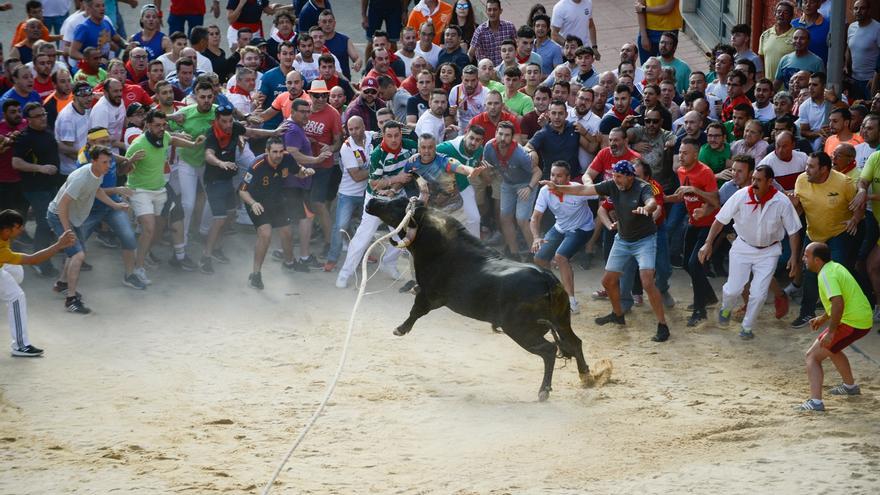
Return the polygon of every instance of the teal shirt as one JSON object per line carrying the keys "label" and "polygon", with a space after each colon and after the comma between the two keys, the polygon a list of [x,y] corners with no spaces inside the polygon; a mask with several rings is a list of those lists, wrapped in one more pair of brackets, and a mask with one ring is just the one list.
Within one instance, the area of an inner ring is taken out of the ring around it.
{"label": "teal shirt", "polygon": [[[448,141],[443,142],[437,145],[437,153],[450,157],[465,165],[472,167],[478,167],[482,159],[483,151],[483,146],[481,146],[471,155],[466,155],[464,151],[464,135]],[[455,178],[460,191],[464,190],[471,185],[466,175],[456,174]]]}

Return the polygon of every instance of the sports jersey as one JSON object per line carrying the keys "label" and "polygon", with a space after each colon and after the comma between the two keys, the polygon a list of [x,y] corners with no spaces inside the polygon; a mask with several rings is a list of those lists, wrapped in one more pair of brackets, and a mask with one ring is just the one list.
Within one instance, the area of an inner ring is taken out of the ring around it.
{"label": "sports jersey", "polygon": [[[370,156],[370,181],[382,179],[398,175],[404,168],[408,159],[418,152],[416,142],[406,139],[402,139],[401,149],[395,151],[389,150],[382,142],[374,149]],[[367,192],[372,195],[377,195],[368,181]],[[402,189],[397,195],[403,195]]]}
{"label": "sports jersey", "polygon": [[588,204],[589,198],[585,196],[581,196],[551,192],[547,186],[543,186],[539,192],[534,210],[542,213],[548,209],[554,214],[556,221],[554,228],[562,233],[578,230],[590,231],[594,229],[594,219]]}
{"label": "sports jersey", "polygon": [[844,301],[844,307],[840,322],[856,329],[868,329],[872,327],[871,307],[860,287],[850,272],[843,266],[831,260],[824,265],[818,274],[819,295],[826,314],[830,315],[832,308],[830,298],[840,295]]}
{"label": "sports jersey", "polygon": [[856,184],[852,179],[835,170],[831,170],[827,179],[822,183],[814,183],[809,181],[805,172],[797,178],[794,189],[803,208],[807,222],[807,234],[812,242],[823,242],[844,232],[846,222],[851,219],[853,214],[848,207],[856,192]]}
{"label": "sports jersey", "polygon": [[4,240],[0,239],[0,269],[5,264],[20,264],[23,254],[12,251],[9,240]]}
{"label": "sports jersey", "polygon": [[463,200],[455,179],[457,175],[456,171],[460,164],[455,160],[443,155],[437,154],[430,163],[424,163],[419,159],[405,164],[404,173],[415,173],[427,184],[429,192],[428,204],[449,214],[463,207]]}
{"label": "sports jersey", "polygon": [[[210,111],[202,113],[198,109],[198,104],[193,104],[182,108],[178,112],[183,114],[185,119],[182,125],[169,120],[169,128],[174,131],[182,131],[186,133],[194,140],[201,136],[207,136],[210,131],[212,123],[215,119],[217,105],[213,105]],[[205,162],[204,155],[205,146],[204,143],[194,148],[182,148],[178,150],[178,154],[181,159],[189,165],[196,168],[204,166]]]}
{"label": "sports jersey", "polygon": [[274,167],[269,162],[266,154],[259,155],[244,177],[240,189],[249,193],[256,202],[271,204],[279,203],[285,179],[291,174],[296,174],[300,171],[300,167],[290,155],[285,153],[280,164]]}

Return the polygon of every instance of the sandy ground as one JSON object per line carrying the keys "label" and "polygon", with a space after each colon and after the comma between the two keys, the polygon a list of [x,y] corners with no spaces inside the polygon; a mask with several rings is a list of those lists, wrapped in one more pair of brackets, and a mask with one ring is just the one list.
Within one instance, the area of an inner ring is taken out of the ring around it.
{"label": "sandy ground", "polygon": [[[580,389],[574,363],[558,362],[552,395],[547,403],[536,402],[541,362],[486,325],[441,309],[423,318],[406,338],[390,333],[403,319],[413,297],[393,289],[368,297],[359,314],[348,366],[327,410],[281,477],[274,493],[443,493],[466,494],[541,493],[792,493],[805,490],[827,493],[876,493],[880,484],[880,440],[877,365],[849,352],[864,395],[848,399],[828,398],[826,414],[796,415],[790,409],[808,395],[801,357],[813,336],[809,330],[791,330],[773,319],[768,305],[754,341],[741,343],[733,326],[721,330],[711,323],[690,331],[683,328],[689,287],[682,271],[675,271],[673,292],[681,304],[671,314],[672,341],[661,345],[650,343],[654,322],[648,308],[636,308],[627,329],[596,327],[591,318],[607,312],[607,303],[588,301],[602,274],[597,268],[575,273],[584,312],[573,320],[590,364],[604,358],[614,361],[615,377],[602,388]],[[155,283],[145,293],[121,287],[121,261],[116,253],[91,243],[90,256],[96,270],[83,276],[81,291],[95,312],[87,317],[64,313],[61,296],[52,293],[47,282],[28,269],[24,286],[29,297],[32,340],[47,351],[42,359],[0,359],[0,494],[113,493],[257,493],[319,402],[334,372],[356,291],[335,289],[331,274],[283,274],[277,262],[266,262],[263,293],[245,287],[253,236],[245,231],[226,239],[234,264],[216,266],[216,275],[172,272],[165,264],[150,274]],[[880,357],[880,338],[875,332],[858,343],[869,355]],[[371,290],[386,287],[390,280],[379,274],[370,283]],[[829,366],[828,385],[840,381]]]}

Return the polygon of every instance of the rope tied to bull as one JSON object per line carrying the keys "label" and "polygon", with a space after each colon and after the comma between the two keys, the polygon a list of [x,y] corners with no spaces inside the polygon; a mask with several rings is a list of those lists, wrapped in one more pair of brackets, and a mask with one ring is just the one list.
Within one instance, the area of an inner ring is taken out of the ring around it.
{"label": "rope tied to bull", "polygon": [[[354,320],[361,301],[365,294],[366,285],[368,280],[367,273],[368,256],[365,254],[361,262],[361,278],[357,297],[350,316],[346,335],[341,354],[334,377],[328,385],[323,398],[319,405],[295,440],[263,489],[262,495],[268,495],[282,470],[318,419],[324,410],[334,391],[345,365],[353,332]],[[369,253],[375,246],[397,234],[403,230],[415,213],[416,205],[415,198],[413,197],[407,207],[405,216],[396,228],[373,242],[364,253]]]}

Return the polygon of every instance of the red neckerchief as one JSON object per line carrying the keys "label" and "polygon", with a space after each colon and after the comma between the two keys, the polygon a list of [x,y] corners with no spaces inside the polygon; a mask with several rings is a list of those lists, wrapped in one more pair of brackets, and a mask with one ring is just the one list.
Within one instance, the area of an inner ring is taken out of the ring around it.
{"label": "red neckerchief", "polygon": [[[565,194],[559,191],[550,190],[550,193],[554,195],[558,198],[560,202],[563,202],[564,195]],[[571,182],[567,182],[564,184],[558,184],[561,185],[569,185],[570,183]]]}
{"label": "red neckerchief", "polygon": [[131,81],[134,83],[138,83],[144,79],[146,75],[147,71],[137,72],[133,67],[130,60],[125,63],[125,67],[128,73],[132,77]]}
{"label": "red neckerchief", "polygon": [[[509,147],[509,153],[503,154],[496,140],[492,139],[492,145],[495,151],[499,161],[502,166],[506,168],[508,165],[509,160],[512,156],[516,149],[516,147],[512,142]],[[560,198],[561,201],[561,195]]]}
{"label": "red neckerchief", "polygon": [[396,158],[399,153],[401,152],[402,146],[402,145],[399,147],[395,149],[390,148],[383,139],[381,142],[380,146],[383,151],[387,153],[393,154],[395,158]]}
{"label": "red neckerchief", "polygon": [[230,89],[230,93],[235,94],[242,95],[248,98],[250,98],[250,94],[248,91],[244,90],[241,88],[236,84]]}
{"label": "red neckerchief", "polygon": [[322,46],[321,50],[322,54],[329,53],[331,53],[330,52],[329,48],[325,46]]}
{"label": "red neckerchief", "polygon": [[852,160],[846,167],[845,169],[839,170],[840,173],[845,174],[846,174],[852,170],[856,167],[856,161]]}
{"label": "red neckerchief", "polygon": [[614,116],[617,118],[622,122],[627,116],[635,114],[634,113],[632,109],[633,108],[628,108],[626,113],[622,115],[617,112],[615,108],[612,107],[612,111]]}
{"label": "red neckerchief", "polygon": [[530,54],[524,58],[521,57],[515,52],[516,59],[518,63],[523,64],[527,62],[530,58]]}
{"label": "red neckerchief", "polygon": [[775,195],[777,191],[775,187],[771,186],[766,194],[760,199],[755,196],[754,189],[751,187],[748,188],[748,195],[750,200],[745,203],[748,205],[753,205],[753,212],[757,210],[760,206],[763,210],[763,206]]}
{"label": "red neckerchief", "polygon": [[286,37],[279,32],[276,32],[276,35],[280,40],[285,41],[289,41],[296,36],[296,32],[295,31],[291,31],[291,33],[287,36]]}
{"label": "red neckerchief", "polygon": [[338,75],[334,74],[330,79],[323,79],[326,83],[328,89],[331,89],[339,85],[339,79]]}
{"label": "red neckerchief", "polygon": [[212,129],[222,150],[229,146],[232,136],[232,132],[226,132],[222,130],[219,124],[219,119],[215,119],[212,123]]}

